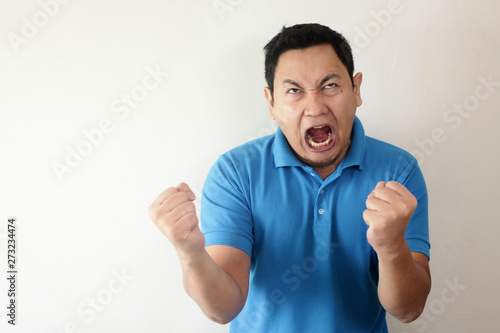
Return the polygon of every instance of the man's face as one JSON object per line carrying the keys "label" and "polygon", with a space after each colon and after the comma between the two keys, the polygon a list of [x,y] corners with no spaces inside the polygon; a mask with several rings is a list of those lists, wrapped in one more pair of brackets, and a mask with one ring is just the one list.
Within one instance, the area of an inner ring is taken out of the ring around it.
{"label": "man's face", "polygon": [[276,68],[274,82],[274,93],[272,97],[269,87],[265,89],[265,95],[269,105],[271,118],[276,120],[298,158],[315,169],[324,178],[321,174],[330,175],[346,155],[350,144],[352,127],[357,107],[361,105],[360,87],[363,75],[359,72],[354,78],[354,88],[347,70],[330,44],[324,44],[303,49],[291,50],[283,53],[280,57]]}

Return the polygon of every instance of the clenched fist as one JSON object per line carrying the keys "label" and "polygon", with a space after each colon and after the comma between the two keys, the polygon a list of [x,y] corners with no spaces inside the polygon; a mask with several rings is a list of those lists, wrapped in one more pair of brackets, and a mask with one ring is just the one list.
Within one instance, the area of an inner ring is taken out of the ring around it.
{"label": "clenched fist", "polygon": [[203,250],[205,243],[205,239],[198,225],[198,219],[196,215],[196,209],[193,202],[196,198],[194,194],[186,183],[181,183],[176,187],[169,188],[162,192],[154,202],[149,206],[149,216],[163,233],[172,243],[179,254],[194,254]]}
{"label": "clenched fist", "polygon": [[394,181],[388,182],[379,182],[367,198],[366,203],[367,209],[363,212],[363,217],[369,228],[367,232],[367,239],[370,244],[379,255],[390,254],[400,249],[405,240],[405,232],[409,222],[417,206],[417,200],[403,185]]}

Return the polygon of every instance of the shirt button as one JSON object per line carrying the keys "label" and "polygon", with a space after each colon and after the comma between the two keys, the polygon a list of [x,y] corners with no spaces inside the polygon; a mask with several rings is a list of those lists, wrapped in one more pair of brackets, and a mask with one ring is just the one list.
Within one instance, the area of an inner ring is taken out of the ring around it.
{"label": "shirt button", "polygon": [[314,177],[316,175],[314,173],[310,173],[310,175]]}
{"label": "shirt button", "polygon": [[324,194],[325,192],[326,191],[322,190],[321,189],[320,194]]}
{"label": "shirt button", "polygon": [[318,210],[318,213],[321,215],[325,214],[324,213],[324,208],[323,210],[322,208]]}

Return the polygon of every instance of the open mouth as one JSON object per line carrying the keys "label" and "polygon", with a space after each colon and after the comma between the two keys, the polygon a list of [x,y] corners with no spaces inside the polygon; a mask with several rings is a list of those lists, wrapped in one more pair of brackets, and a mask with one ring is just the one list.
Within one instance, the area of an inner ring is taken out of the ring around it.
{"label": "open mouth", "polygon": [[329,149],[334,145],[335,139],[335,135],[331,127],[327,125],[320,125],[322,126],[317,126],[309,128],[306,132],[305,136],[305,140],[309,149],[314,152],[320,152],[325,151]]}

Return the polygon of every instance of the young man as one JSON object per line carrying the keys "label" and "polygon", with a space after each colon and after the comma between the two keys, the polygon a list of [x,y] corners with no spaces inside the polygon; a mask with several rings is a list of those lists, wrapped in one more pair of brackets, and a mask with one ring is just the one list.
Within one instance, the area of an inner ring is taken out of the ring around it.
{"label": "young man", "polygon": [[385,317],[386,311],[405,323],[417,318],[423,310],[430,287],[427,194],[424,180],[416,161],[411,155],[396,147],[365,136],[361,123],[355,114],[362,101],[360,92],[362,73],[354,74],[351,50],[346,40],[338,33],[318,24],[304,24],[285,28],[266,45],[266,95],[271,117],[280,126],[275,134],[249,142],[222,155],[211,169],[203,188],[201,226],[199,230],[193,201],[194,195],[185,183],[163,192],[150,207],[150,217],[175,246],[182,266],[185,289],[210,319],[220,323],[231,322],[231,332],[387,332]]}

